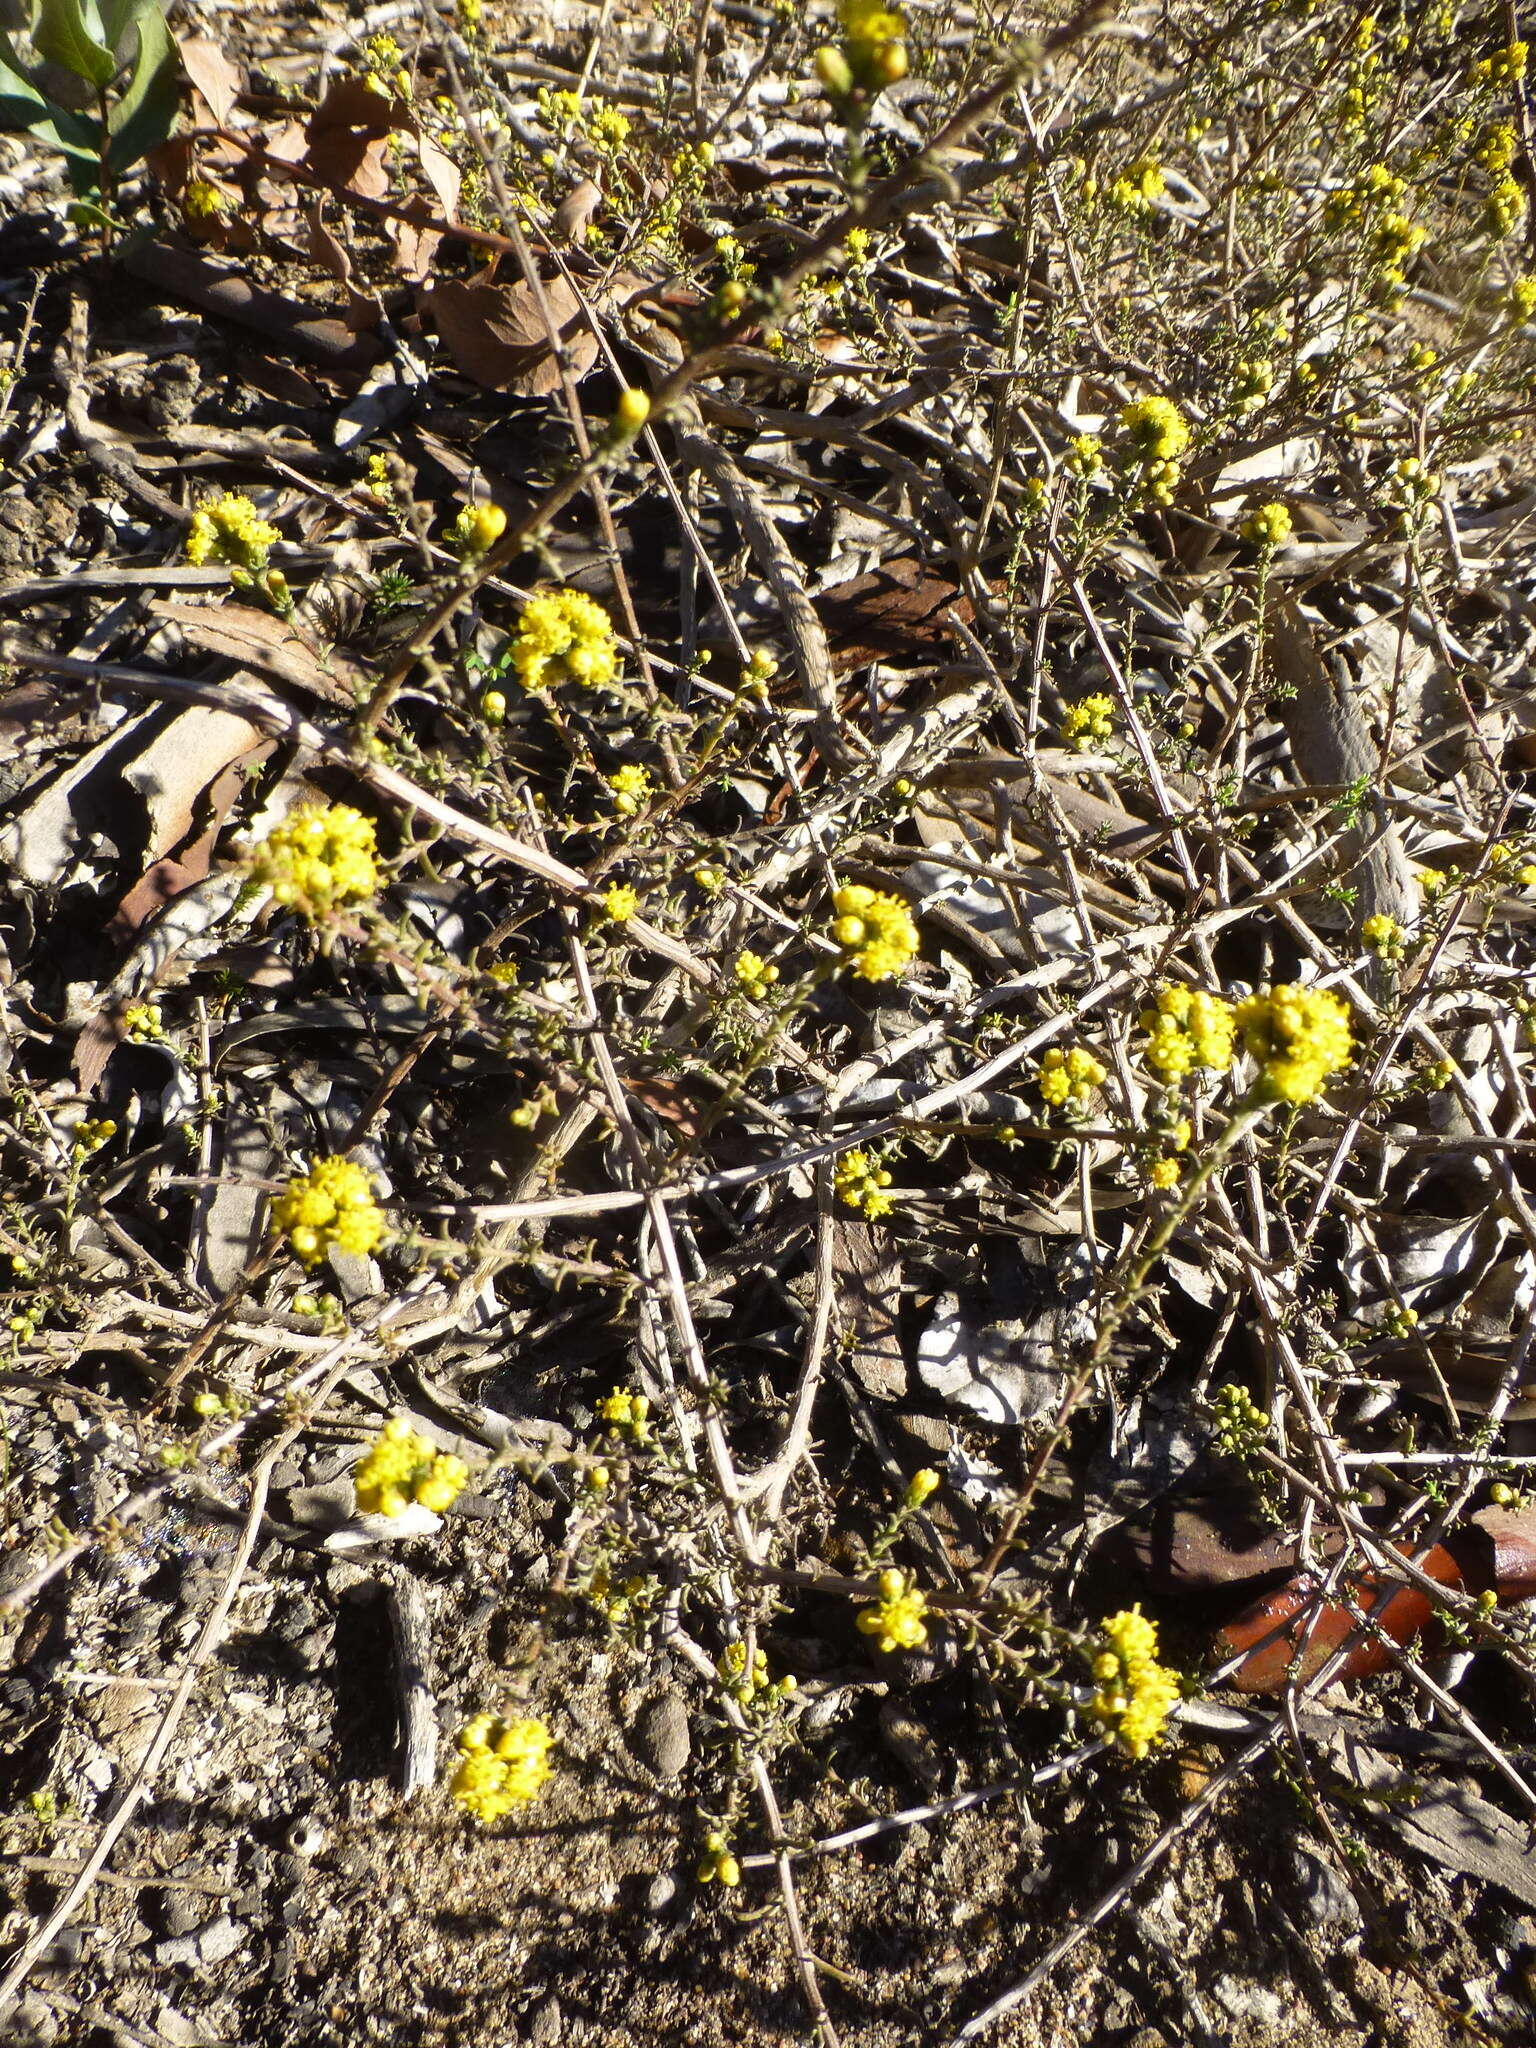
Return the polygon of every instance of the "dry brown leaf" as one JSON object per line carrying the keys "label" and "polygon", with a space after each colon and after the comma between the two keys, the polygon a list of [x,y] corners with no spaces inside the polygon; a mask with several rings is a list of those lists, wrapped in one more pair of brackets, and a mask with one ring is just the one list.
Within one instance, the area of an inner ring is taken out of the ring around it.
{"label": "dry brown leaf", "polygon": [[[546,396],[559,389],[560,380],[537,299],[525,281],[509,285],[481,278],[470,282],[442,281],[420,295],[423,307],[433,318],[457,370],[486,389],[513,391],[527,396]],[[543,288],[551,317],[558,325],[573,377],[579,378],[592,368],[599,354],[596,339],[582,324],[582,311],[573,291],[562,279],[546,282]]]}
{"label": "dry brown leaf", "polygon": [[[393,218],[384,224],[390,240],[393,266],[412,285],[421,285],[431,274],[436,256],[443,239],[441,230],[429,224],[423,207],[420,218]],[[412,211],[420,208],[421,202],[412,202]]]}
{"label": "dry brown leaf", "polygon": [[816,600],[827,632],[834,667],[839,674],[878,660],[931,657],[946,646],[952,637],[949,614],[969,624],[974,608],[956,583],[912,556],[884,563],[879,569],[839,585]]}
{"label": "dry brown leaf", "polygon": [[213,854],[220,833],[245,784],[247,771],[272,754],[274,745],[269,740],[231,764],[210,784],[206,797],[205,822],[180,853],[155,861],[120,903],[109,928],[115,936],[127,938],[178,895],[206,878],[211,871]]}
{"label": "dry brown leaf", "polygon": [[267,156],[303,164],[329,185],[365,198],[383,198],[390,187],[386,160],[389,136],[397,131],[415,127],[409,106],[373,90],[359,78],[336,78],[323,101],[300,132],[290,126],[268,144]]}
{"label": "dry brown leaf", "polygon": [[342,285],[347,297],[347,325],[355,332],[365,332],[376,328],[385,311],[377,296],[361,289],[356,283],[352,258],[346,247],[325,223],[323,216],[324,196],[318,196],[304,211],[308,225],[310,254]]}
{"label": "dry brown leaf", "polygon": [[216,42],[207,37],[198,36],[179,39],[179,50],[183,68],[192,85],[207,105],[217,125],[222,128],[229,127],[241,86],[239,70]]}
{"label": "dry brown leaf", "polygon": [[160,618],[180,628],[190,642],[204,651],[234,660],[268,678],[309,691],[329,703],[352,709],[368,687],[368,679],[346,656],[333,648],[323,662],[289,621],[248,607],[200,606],[169,600],[152,600],[149,609]]}
{"label": "dry brown leaf", "polygon": [[452,222],[456,217],[462,179],[460,170],[451,157],[426,135],[418,134],[416,138],[417,153],[423,174],[435,194],[445,219]]}

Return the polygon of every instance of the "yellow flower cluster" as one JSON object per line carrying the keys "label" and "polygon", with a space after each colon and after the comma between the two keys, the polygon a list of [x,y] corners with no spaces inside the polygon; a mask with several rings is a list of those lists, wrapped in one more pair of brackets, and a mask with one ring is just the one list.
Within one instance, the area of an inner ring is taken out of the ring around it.
{"label": "yellow flower cluster", "polygon": [[510,650],[510,665],[527,690],[547,689],[567,680],[596,689],[612,684],[619,670],[614,630],[606,611],[584,592],[563,588],[536,593],[525,605]]}
{"label": "yellow flower cluster", "polygon": [[1133,164],[1110,185],[1108,196],[1110,204],[1130,215],[1143,217],[1150,214],[1157,199],[1163,196],[1167,188],[1164,171],[1156,159],[1142,158]]}
{"label": "yellow flower cluster", "polygon": [[601,914],[610,921],[622,924],[637,915],[640,905],[639,894],[633,886],[622,884],[613,884],[599,898]]}
{"label": "yellow flower cluster", "polygon": [[1071,1099],[1080,1103],[1107,1079],[1107,1070],[1095,1056],[1082,1047],[1064,1048],[1052,1045],[1042,1056],[1036,1082],[1042,1097],[1047,1104],[1060,1107]]}
{"label": "yellow flower cluster", "polygon": [[1137,471],[1137,482],[1142,495],[1158,505],[1171,504],[1181,476],[1180,458],[1190,443],[1190,427],[1180,408],[1169,398],[1156,395],[1129,402],[1120,412],[1119,425],[1130,444],[1131,459]]}
{"label": "yellow flower cluster", "polygon": [[652,780],[649,772],[643,765],[627,764],[620,767],[607,779],[608,787],[614,798],[614,809],[619,816],[634,816],[641,810],[652,794]]}
{"label": "yellow flower cluster", "polygon": [[1243,358],[1234,365],[1232,388],[1232,407],[1238,414],[1245,415],[1260,410],[1274,385],[1275,375],[1272,362],[1266,358]]}
{"label": "yellow flower cluster", "polygon": [[251,500],[242,494],[224,492],[196,508],[182,547],[186,560],[197,567],[214,560],[250,573],[265,568],[269,550],[281,538],[277,528],[259,517]]}
{"label": "yellow flower cluster", "polygon": [[816,51],[815,66],[822,83],[835,99],[846,99],[856,90],[873,93],[906,77],[909,63],[905,39],[908,25],[901,13],[883,4],[883,0],[840,0],[838,12],[843,38],[840,46],[828,45]]}
{"label": "yellow flower cluster", "polygon": [[1524,217],[1527,203],[1522,187],[1510,172],[1504,171],[1494,179],[1485,197],[1482,224],[1485,232],[1494,240],[1501,240],[1513,233]]}
{"label": "yellow flower cluster", "polygon": [[1292,516],[1287,506],[1279,502],[1270,502],[1253,509],[1243,519],[1240,530],[1243,539],[1253,545],[1268,549],[1281,546],[1292,537],[1293,529]]}
{"label": "yellow flower cluster", "polygon": [[601,154],[615,156],[621,152],[631,133],[631,121],[615,106],[601,98],[585,98],[571,91],[542,88],[537,95],[538,114],[554,134],[572,130],[584,138]]}
{"label": "yellow flower cluster", "polygon": [[519,1806],[534,1800],[552,1773],[548,1754],[554,1740],[545,1722],[534,1717],[509,1721],[483,1713],[472,1718],[456,1737],[461,1760],[450,1783],[451,1796],[473,1817],[489,1825]]}
{"label": "yellow flower cluster", "polygon": [[507,513],[500,507],[489,502],[476,505],[466,504],[445,532],[445,541],[468,563],[489,552],[505,533],[508,524]]}
{"label": "yellow flower cluster", "polygon": [[364,1256],[376,1249],[386,1239],[387,1227],[364,1168],[344,1158],[335,1156],[318,1158],[307,1174],[293,1178],[272,1204],[271,1222],[305,1266],[315,1266],[333,1250]]}
{"label": "yellow flower cluster", "polygon": [[697,1880],[702,1883],[717,1881],[725,1888],[732,1889],[739,1885],[742,1873],[739,1859],[731,1852],[727,1835],[722,1830],[712,1830],[706,1834],[704,1852],[696,1871]]}
{"label": "yellow flower cluster", "polygon": [[860,1212],[869,1220],[877,1220],[891,1213],[894,1205],[886,1191],[893,1180],[890,1171],[876,1165],[864,1150],[852,1150],[845,1154],[836,1166],[833,1177],[834,1189],[841,1201]]}
{"label": "yellow flower cluster", "polygon": [[1102,1645],[1091,1657],[1091,1670],[1098,1687],[1088,1711],[1108,1736],[1133,1758],[1144,1758],[1163,1732],[1170,1712],[1181,1696],[1177,1677],[1158,1661],[1157,1625],[1142,1615],[1138,1604],[1106,1618],[1101,1627]]}
{"label": "yellow flower cluster", "polygon": [[1120,429],[1128,436],[1143,461],[1173,461],[1187,449],[1191,437],[1188,423],[1179,407],[1169,398],[1154,395],[1130,402],[1122,408],[1119,418]]}
{"label": "yellow flower cluster", "polygon": [[1076,751],[1085,751],[1109,739],[1113,733],[1117,706],[1113,698],[1104,693],[1094,693],[1065,706],[1061,724],[1062,739]]}
{"label": "yellow flower cluster", "polygon": [[870,981],[886,980],[902,972],[918,952],[918,935],[909,908],[899,897],[861,885],[847,885],[834,891],[832,937],[845,954],[845,963],[857,977]]}
{"label": "yellow flower cluster", "polygon": [[1361,926],[1361,940],[1366,949],[1385,961],[1396,961],[1402,958],[1406,945],[1406,931],[1399,921],[1389,913],[1378,913],[1366,918]]}
{"label": "yellow flower cluster", "polygon": [[717,1661],[716,1670],[739,1705],[776,1705],[796,1690],[797,1682],[791,1673],[776,1681],[770,1678],[766,1654],[760,1649],[755,1650],[749,1662],[745,1642],[736,1640],[727,1644]]}
{"label": "yellow flower cluster", "polygon": [[1271,1098],[1301,1105],[1316,1098],[1329,1077],[1348,1065],[1354,1050],[1348,1007],[1332,992],[1300,984],[1283,984],[1247,998],[1236,1006],[1235,1019],[1246,1047],[1261,1065],[1260,1085]]}
{"label": "yellow flower cluster", "polygon": [[595,1412],[610,1434],[641,1444],[649,1441],[651,1432],[649,1418],[651,1402],[646,1395],[616,1388],[611,1394],[598,1401]]}
{"label": "yellow flower cluster", "polygon": [[181,196],[182,209],[189,220],[222,219],[232,203],[221,189],[205,178],[193,177],[187,184]]}
{"label": "yellow flower cluster", "polygon": [[1198,1066],[1219,1071],[1231,1066],[1235,1053],[1235,1019],[1233,1007],[1222,998],[1174,984],[1159,991],[1152,1008],[1142,1013],[1138,1021],[1149,1038],[1143,1055],[1148,1066],[1166,1083],[1175,1082]]}
{"label": "yellow flower cluster", "polygon": [[254,879],[269,886],[276,901],[315,920],[338,906],[367,900],[375,894],[378,884],[375,831],[372,821],[348,805],[334,804],[298,806],[255,851],[250,865]]}
{"label": "yellow flower cluster", "polygon": [[1524,78],[1528,59],[1528,44],[1518,39],[1502,47],[1488,57],[1475,61],[1471,67],[1470,80],[1475,86],[1504,86],[1517,83]]}
{"label": "yellow flower cluster", "polygon": [[[765,960],[757,953],[748,949],[737,956],[733,971],[735,980],[740,991],[753,1001],[765,1002],[781,975],[778,966]],[[697,870],[695,879],[700,878]]]}
{"label": "yellow flower cluster", "polygon": [[413,1503],[439,1515],[453,1503],[469,1478],[468,1466],[456,1456],[439,1451],[402,1416],[388,1419],[374,1444],[353,1469],[356,1501],[360,1513],[398,1517]]}
{"label": "yellow flower cluster", "polygon": [[917,1649],[926,1645],[928,1637],[925,1619],[927,1607],[923,1594],[915,1586],[908,1575],[895,1568],[887,1568],[880,1573],[878,1581],[880,1600],[859,1612],[856,1625],[860,1631],[873,1637],[882,1652]]}
{"label": "yellow flower cluster", "polygon": [[1407,180],[1379,161],[1366,167],[1349,185],[1331,194],[1324,207],[1324,225],[1334,233],[1357,227],[1364,230],[1367,260],[1390,291],[1400,291],[1406,282],[1406,266],[1427,238],[1427,230],[1412,221],[1402,209],[1408,191]]}

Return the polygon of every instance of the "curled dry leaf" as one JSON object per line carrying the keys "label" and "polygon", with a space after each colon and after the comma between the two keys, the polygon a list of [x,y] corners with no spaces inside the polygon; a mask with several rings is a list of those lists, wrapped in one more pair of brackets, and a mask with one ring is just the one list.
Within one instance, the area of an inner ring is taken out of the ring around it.
{"label": "curled dry leaf", "polygon": [[[560,376],[549,342],[549,331],[535,294],[525,281],[507,285],[486,278],[467,282],[444,280],[421,294],[422,307],[433,317],[456,369],[486,389],[513,391],[526,396],[547,396],[560,388]],[[580,378],[596,364],[598,341],[582,323],[584,315],[573,291],[561,278],[543,284],[544,297],[565,349],[572,376]]]}
{"label": "curled dry leaf", "polygon": [[206,104],[216,124],[222,128],[229,127],[241,86],[239,70],[218,44],[208,37],[194,36],[179,39],[178,45],[182,66],[191,84]]}
{"label": "curled dry leaf", "polygon": [[[1303,1572],[1257,1600],[1218,1633],[1215,1648],[1221,1660],[1240,1654],[1244,1659],[1228,1681],[1237,1691],[1268,1694],[1280,1691],[1290,1679],[1303,1684],[1352,1640],[1337,1674],[1340,1679],[1362,1678],[1390,1668],[1394,1660],[1389,1643],[1405,1647],[1431,1624],[1436,1610],[1432,1598],[1417,1586],[1391,1585],[1375,1572],[1361,1572],[1348,1577],[1349,1603],[1323,1597],[1317,1581]],[[1416,1560],[1420,1570],[1441,1586],[1473,1595],[1492,1589],[1501,1604],[1513,1604],[1536,1595],[1536,1505],[1516,1509],[1489,1507]],[[1354,1609],[1368,1614],[1375,1633],[1361,1631]],[[1416,1557],[1413,1545],[1399,1542],[1390,1546],[1406,1557]]]}

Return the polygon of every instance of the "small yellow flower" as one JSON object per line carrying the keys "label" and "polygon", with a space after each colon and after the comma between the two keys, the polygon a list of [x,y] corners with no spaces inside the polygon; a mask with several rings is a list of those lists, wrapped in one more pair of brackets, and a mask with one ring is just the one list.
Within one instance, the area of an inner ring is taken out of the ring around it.
{"label": "small yellow flower", "polygon": [[206,501],[195,510],[182,547],[187,561],[197,567],[212,561],[221,562],[250,574],[265,569],[270,548],[281,538],[277,528],[259,517],[250,499],[242,494],[226,492]]}
{"label": "small yellow flower", "polygon": [[546,1723],[536,1718],[509,1720],[480,1713],[461,1729],[456,1742],[462,1758],[450,1783],[451,1796],[473,1817],[488,1825],[536,1798],[552,1773],[548,1755],[554,1741]]}
{"label": "small yellow flower", "polygon": [[872,91],[897,82],[907,74],[908,56],[905,41],[907,26],[902,13],[883,4],[883,0],[840,0],[838,12],[843,34],[842,50],[831,54],[842,57],[842,67],[822,65],[822,53],[818,52],[817,69],[828,89],[844,96],[856,85]]}
{"label": "small yellow flower", "polygon": [[925,1619],[928,1610],[924,1595],[915,1586],[908,1575],[895,1568],[888,1568],[879,1573],[878,1585],[881,1599],[860,1611],[856,1625],[860,1631],[875,1638],[879,1649],[886,1654],[896,1650],[913,1650],[926,1646],[928,1635]]}
{"label": "small yellow flower", "polygon": [[306,1266],[315,1266],[332,1250],[363,1256],[377,1249],[387,1235],[387,1225],[372,1192],[369,1177],[362,1167],[339,1156],[319,1158],[306,1174],[293,1178],[272,1204],[272,1225]]}
{"label": "small yellow flower", "polygon": [[651,776],[645,767],[637,764],[627,764],[618,768],[608,779],[608,787],[614,798],[614,808],[619,816],[634,816],[643,808],[653,792]]}
{"label": "small yellow flower", "polygon": [[1251,544],[1265,548],[1277,548],[1292,537],[1293,523],[1289,509],[1282,503],[1272,502],[1256,508],[1246,515],[1240,529],[1243,538]]}
{"label": "small yellow flower", "polygon": [[614,419],[618,428],[626,435],[638,434],[648,421],[651,408],[649,396],[643,390],[633,387],[626,387],[619,395],[615,408]]}
{"label": "small yellow flower", "polygon": [[1065,706],[1061,724],[1061,735],[1067,745],[1078,751],[1087,751],[1113,736],[1117,708],[1115,700],[1106,694],[1094,693]]}
{"label": "small yellow flower", "polygon": [[1379,913],[1364,919],[1361,929],[1361,940],[1366,949],[1384,960],[1394,961],[1402,958],[1406,944],[1406,931],[1396,918],[1386,913]]}
{"label": "small yellow flower", "polygon": [[1174,1082],[1197,1067],[1220,1070],[1230,1067],[1235,1056],[1235,1012],[1225,999],[1173,984],[1159,991],[1152,1008],[1142,1013],[1139,1023],[1149,1036],[1144,1055],[1147,1064],[1166,1084]]}
{"label": "small yellow flower", "polygon": [[1141,462],[1148,464],[1175,461],[1189,446],[1190,428],[1184,415],[1175,402],[1163,396],[1150,396],[1127,403],[1120,412],[1119,423]]}
{"label": "small yellow flower", "polygon": [[1483,86],[1508,86],[1519,82],[1525,75],[1528,56],[1527,42],[1516,40],[1503,46],[1488,57],[1475,61],[1471,68],[1470,79],[1473,84]]}
{"label": "small yellow flower", "polygon": [[834,891],[831,935],[845,955],[845,963],[857,977],[871,981],[887,980],[902,972],[918,952],[918,935],[908,905],[896,896],[861,885],[848,885]]}
{"label": "small yellow flower", "polygon": [[1171,1157],[1156,1161],[1147,1171],[1147,1179],[1154,1188],[1161,1190],[1168,1190],[1177,1185],[1180,1179],[1180,1169],[1177,1161]]}
{"label": "small yellow flower", "polygon": [[354,1467],[354,1488],[359,1513],[398,1517],[413,1503],[440,1515],[451,1505],[469,1479],[468,1467],[456,1456],[440,1452],[402,1416],[387,1420],[374,1444]]}
{"label": "small yellow flower", "polygon": [[923,1468],[912,1475],[905,1492],[904,1500],[906,1507],[914,1509],[921,1508],[942,1485],[941,1475],[931,1468]]}
{"label": "small yellow flower", "polygon": [[350,806],[317,804],[298,807],[270,833],[251,857],[252,878],[267,885],[278,903],[297,910],[314,922],[338,906],[369,900],[379,887],[374,823]]}
{"label": "small yellow flower", "polygon": [[612,624],[604,609],[584,593],[566,588],[537,593],[526,602],[510,650],[511,666],[527,690],[550,688],[565,680],[596,689],[608,686],[618,674],[617,648]]}
{"label": "small yellow flower", "polygon": [[1121,211],[1136,216],[1147,216],[1152,212],[1155,201],[1166,193],[1166,177],[1160,164],[1152,158],[1143,158],[1132,164],[1124,174],[1114,180],[1109,189],[1108,197],[1111,204]]}
{"label": "small yellow flower", "polygon": [[766,961],[754,951],[744,950],[737,958],[732,971],[739,990],[753,1001],[761,1002],[766,1001],[773,987],[779,981],[780,971],[776,964]]}
{"label": "small yellow flower", "polygon": [[706,1835],[704,1853],[697,1868],[697,1880],[702,1883],[719,1882],[723,1888],[732,1889],[739,1885],[742,1873],[738,1858],[731,1852],[727,1836],[722,1831],[712,1830]]}
{"label": "small yellow flower", "polygon": [[595,1407],[598,1418],[603,1421],[609,1434],[625,1438],[636,1444],[644,1444],[651,1439],[650,1401],[647,1395],[616,1389],[598,1402]]}
{"label": "small yellow flower", "polygon": [[1064,1106],[1070,1100],[1079,1105],[1107,1079],[1107,1068],[1085,1048],[1052,1046],[1042,1055],[1036,1084],[1044,1101],[1054,1107]]}
{"label": "small yellow flower", "polygon": [[189,220],[222,219],[229,210],[231,202],[223,191],[207,179],[195,177],[188,181],[181,198],[182,209]]}
{"label": "small yellow flower", "polygon": [[847,1205],[860,1211],[867,1220],[878,1220],[892,1212],[894,1203],[886,1191],[892,1183],[891,1171],[876,1165],[866,1151],[854,1149],[844,1154],[834,1170],[833,1184],[836,1195]]}
{"label": "small yellow flower", "polygon": [[1300,1105],[1316,1098],[1330,1076],[1346,1066],[1354,1054],[1349,1008],[1330,991],[1302,984],[1284,984],[1251,996],[1236,1006],[1235,1019],[1247,1050],[1260,1062],[1260,1088],[1273,1099]]}
{"label": "small yellow flower", "polygon": [[1141,1614],[1139,1604],[1109,1616],[1102,1622],[1100,1643],[1086,1653],[1098,1689],[1087,1710],[1104,1732],[1133,1758],[1142,1759],[1161,1736],[1170,1712],[1181,1696],[1177,1676],[1158,1661],[1157,1625]]}
{"label": "small yellow flower", "polygon": [[501,507],[488,503],[464,506],[445,533],[445,541],[467,561],[483,556],[500,540],[508,524],[507,515]]}
{"label": "small yellow flower", "polygon": [[158,1004],[130,1004],[123,1012],[122,1023],[125,1034],[132,1042],[145,1043],[160,1039],[164,1036],[162,1012]]}
{"label": "small yellow flower", "polygon": [[616,884],[610,886],[599,899],[601,914],[609,921],[623,923],[637,915],[640,903],[639,893],[630,885]]}

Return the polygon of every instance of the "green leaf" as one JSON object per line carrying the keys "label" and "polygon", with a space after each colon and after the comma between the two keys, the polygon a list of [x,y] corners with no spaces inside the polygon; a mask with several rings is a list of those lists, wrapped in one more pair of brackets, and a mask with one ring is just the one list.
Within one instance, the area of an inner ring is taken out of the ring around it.
{"label": "green leaf", "polygon": [[100,180],[99,127],[91,118],[59,107],[47,99],[33,84],[8,37],[0,31],[0,132],[28,132],[63,153],[72,187],[79,193],[96,193]]}
{"label": "green leaf", "polygon": [[99,4],[103,42],[122,57],[125,33],[140,17],[151,14],[164,17],[157,0],[93,0],[93,4]]}
{"label": "green leaf", "polygon": [[153,0],[137,9],[138,54],[128,85],[109,117],[109,163],[118,172],[137,162],[149,150],[166,141],[172,132],[180,102],[180,85],[176,49],[163,15]]}
{"label": "green leaf", "polygon": [[66,210],[67,216],[73,225],[103,230],[112,229],[118,225],[109,213],[93,202],[85,200],[78,200],[71,203]]}
{"label": "green leaf", "polygon": [[0,132],[26,132],[39,111],[46,109],[49,103],[33,84],[8,36],[0,30]]}
{"label": "green leaf", "polygon": [[99,92],[109,87],[119,68],[115,53],[91,31],[100,27],[94,6],[90,8],[90,27],[81,0],[40,0],[39,14],[31,36],[40,54],[91,85]]}

